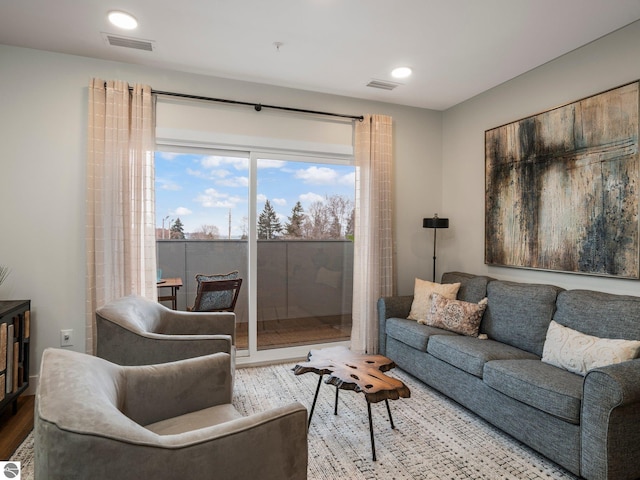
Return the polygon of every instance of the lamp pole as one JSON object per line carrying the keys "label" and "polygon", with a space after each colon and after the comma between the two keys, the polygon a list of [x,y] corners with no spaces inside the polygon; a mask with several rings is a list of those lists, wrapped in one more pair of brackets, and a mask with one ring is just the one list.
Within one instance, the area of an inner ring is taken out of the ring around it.
{"label": "lamp pole", "polygon": [[434,229],[433,255],[433,281],[435,284],[436,278],[436,233],[437,229],[442,228],[449,228],[449,218],[439,218],[436,212],[432,218],[423,218],[423,228],[430,228]]}

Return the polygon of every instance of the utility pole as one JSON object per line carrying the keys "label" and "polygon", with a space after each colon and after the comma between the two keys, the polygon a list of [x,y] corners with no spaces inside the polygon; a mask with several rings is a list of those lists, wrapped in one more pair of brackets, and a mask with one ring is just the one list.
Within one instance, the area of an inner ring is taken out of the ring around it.
{"label": "utility pole", "polygon": [[164,241],[165,237],[165,222],[168,218],[169,220],[170,215],[168,215],[162,219],[162,238]]}
{"label": "utility pole", "polygon": [[231,209],[229,209],[228,220],[228,239],[231,239]]}

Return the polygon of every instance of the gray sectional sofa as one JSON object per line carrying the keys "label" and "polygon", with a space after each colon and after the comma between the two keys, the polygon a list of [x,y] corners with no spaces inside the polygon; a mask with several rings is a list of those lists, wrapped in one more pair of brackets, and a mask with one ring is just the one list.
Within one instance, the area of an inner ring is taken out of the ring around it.
{"label": "gray sectional sofa", "polygon": [[640,479],[640,359],[592,369],[583,376],[541,361],[548,328],[552,320],[559,324],[595,337],[640,340],[640,297],[617,295],[585,290],[564,290],[558,286],[509,282],[458,272],[443,273],[442,283],[461,283],[457,299],[475,303],[487,296],[488,302],[479,330],[489,339],[465,336],[407,319],[413,300],[412,296],[385,297],[378,300],[380,353],[394,360],[398,366],[571,472],[587,479]]}

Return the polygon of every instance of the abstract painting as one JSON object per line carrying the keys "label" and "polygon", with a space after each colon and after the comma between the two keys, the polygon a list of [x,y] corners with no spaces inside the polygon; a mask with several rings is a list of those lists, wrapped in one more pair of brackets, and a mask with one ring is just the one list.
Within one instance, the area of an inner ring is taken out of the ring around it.
{"label": "abstract painting", "polygon": [[489,265],[527,268],[638,279],[640,266],[639,247],[639,191],[638,126],[639,92],[637,81],[485,132],[485,263]]}

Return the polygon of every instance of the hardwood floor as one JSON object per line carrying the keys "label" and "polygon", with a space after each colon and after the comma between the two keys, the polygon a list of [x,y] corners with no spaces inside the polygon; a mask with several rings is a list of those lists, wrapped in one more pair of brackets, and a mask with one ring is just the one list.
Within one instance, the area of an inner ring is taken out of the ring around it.
{"label": "hardwood floor", "polygon": [[13,416],[13,407],[8,405],[0,415],[0,461],[4,461],[8,460],[17,448],[23,441],[33,428],[34,422],[34,411],[35,395],[21,395],[18,399],[18,404],[17,413]]}

